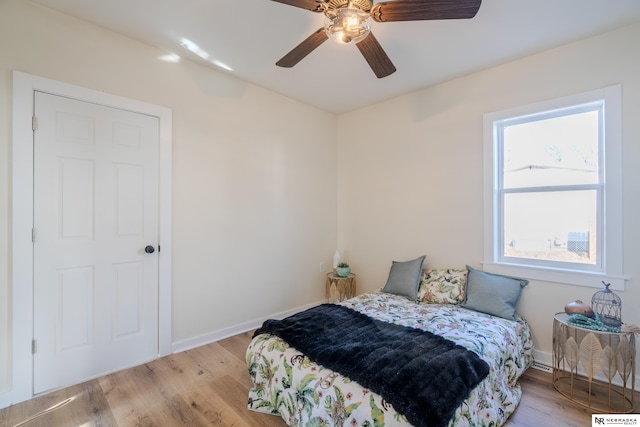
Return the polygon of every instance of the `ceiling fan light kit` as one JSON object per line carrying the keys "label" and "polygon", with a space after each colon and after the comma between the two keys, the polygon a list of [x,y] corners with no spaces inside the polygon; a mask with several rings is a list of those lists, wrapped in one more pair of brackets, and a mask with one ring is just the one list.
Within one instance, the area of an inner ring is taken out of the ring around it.
{"label": "ceiling fan light kit", "polygon": [[326,18],[324,27],[318,30],[293,49],[277,62],[276,65],[289,68],[295,65],[329,38],[343,44],[355,43],[359,50],[378,78],[386,77],[397,70],[372,33],[369,18],[377,22],[384,22],[473,18],[479,9],[482,0],[401,0],[377,2],[374,6],[371,0],[271,0],[281,3],[305,9],[317,13],[322,12]]}
{"label": "ceiling fan light kit", "polygon": [[370,14],[357,8],[351,7],[345,7],[325,12],[326,17],[325,24],[325,29],[328,36],[336,41],[340,43],[358,43],[369,35],[371,27],[368,21]]}

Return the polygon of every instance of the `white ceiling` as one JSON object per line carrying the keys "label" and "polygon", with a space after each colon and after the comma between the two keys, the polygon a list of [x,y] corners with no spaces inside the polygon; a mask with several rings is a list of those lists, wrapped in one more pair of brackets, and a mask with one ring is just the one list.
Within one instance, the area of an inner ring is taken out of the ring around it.
{"label": "white ceiling", "polygon": [[[275,62],[324,24],[324,15],[269,0],[31,0],[40,4],[78,17],[152,45],[185,59],[196,61],[241,79],[331,112],[342,113],[554,47],[640,21],[640,0],[484,0],[476,17],[469,20],[461,20],[372,23],[372,31],[397,68],[396,73],[382,79],[376,78],[355,45],[339,45],[329,40],[291,69],[276,67]],[[183,47],[185,40],[200,49],[206,61]],[[226,71],[213,63],[218,61],[227,65],[232,71]]]}

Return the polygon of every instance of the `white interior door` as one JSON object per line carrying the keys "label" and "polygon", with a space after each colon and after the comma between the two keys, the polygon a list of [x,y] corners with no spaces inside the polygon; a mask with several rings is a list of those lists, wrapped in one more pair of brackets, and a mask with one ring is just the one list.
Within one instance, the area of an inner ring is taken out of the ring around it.
{"label": "white interior door", "polygon": [[34,110],[37,124],[34,136],[34,344],[34,394],[68,385],[154,359],[158,354],[158,196],[159,132],[158,118],[35,91]]}

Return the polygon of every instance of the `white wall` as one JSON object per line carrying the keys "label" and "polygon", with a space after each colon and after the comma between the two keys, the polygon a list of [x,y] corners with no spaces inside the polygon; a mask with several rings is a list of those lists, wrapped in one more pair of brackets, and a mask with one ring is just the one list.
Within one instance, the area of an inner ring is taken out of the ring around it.
{"label": "white wall", "polygon": [[[622,313],[624,322],[640,324],[640,246],[640,110],[640,56],[638,52],[640,24],[568,45],[375,105],[365,109],[340,116],[338,122],[339,178],[339,246],[345,249],[358,276],[359,292],[383,286],[392,260],[404,260],[427,254],[426,265],[432,267],[479,267],[483,253],[483,205],[482,124],[483,114],[621,83],[623,92],[624,270],[631,278],[624,292],[618,293],[623,300]],[[524,292],[518,310],[531,323],[538,360],[551,364],[551,333],[553,314],[562,311],[565,304],[578,298],[588,302],[598,289],[542,282],[531,282]]]}
{"label": "white wall", "polygon": [[324,275],[319,272],[320,261],[330,265],[336,242],[337,197],[336,124],[335,116],[241,81],[226,73],[213,71],[185,61],[175,64],[158,60],[165,52],[23,0],[0,0],[0,404],[11,392],[11,288],[9,267],[11,198],[10,191],[11,98],[12,69],[88,88],[164,106],[173,109],[173,339],[178,347],[255,320],[319,301],[324,298]]}
{"label": "white wall", "polygon": [[[9,249],[11,105],[11,69],[173,108],[173,223],[174,261],[173,272],[174,342],[183,344],[263,317],[319,301],[324,297],[324,276],[317,271],[320,260],[330,265],[334,249],[339,246],[357,274],[359,292],[383,286],[391,262],[426,254],[428,267],[478,265],[482,257],[482,114],[618,83],[623,87],[625,273],[631,276],[623,297],[623,321],[640,324],[640,313],[634,309],[640,299],[640,223],[640,168],[640,57],[637,53],[640,25],[573,44],[417,92],[336,118],[332,115],[192,63],[170,64],[157,59],[166,53],[108,31],[21,0],[0,0],[0,403],[11,390]],[[531,323],[539,358],[551,353],[551,318],[568,302],[578,298],[589,301],[595,289],[533,281],[523,294],[519,310]]]}

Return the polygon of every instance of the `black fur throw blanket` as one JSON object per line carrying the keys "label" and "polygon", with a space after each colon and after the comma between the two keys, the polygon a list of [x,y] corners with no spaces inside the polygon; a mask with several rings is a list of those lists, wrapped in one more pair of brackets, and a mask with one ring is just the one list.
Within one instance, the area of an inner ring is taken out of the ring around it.
{"label": "black fur throw blanket", "polygon": [[459,406],[467,397],[472,389],[488,375],[489,365],[474,353],[440,336],[421,330],[380,321],[344,306],[332,304],[323,304],[280,320],[267,320],[253,335],[268,333],[279,337],[317,363],[357,382],[362,386],[379,394],[416,427],[435,427],[446,426]]}

